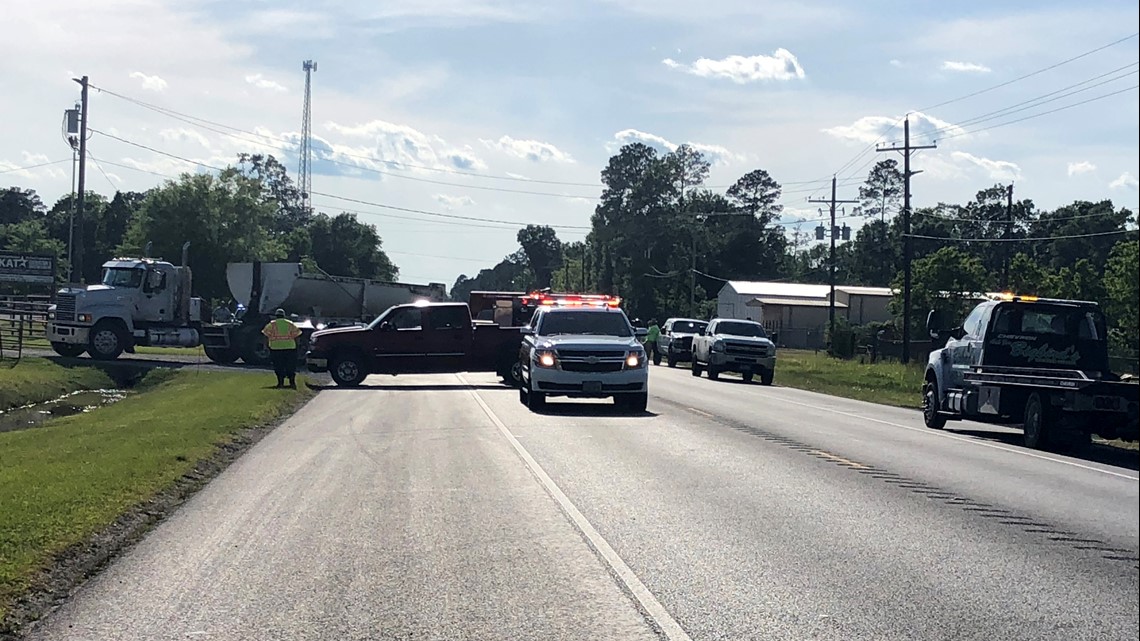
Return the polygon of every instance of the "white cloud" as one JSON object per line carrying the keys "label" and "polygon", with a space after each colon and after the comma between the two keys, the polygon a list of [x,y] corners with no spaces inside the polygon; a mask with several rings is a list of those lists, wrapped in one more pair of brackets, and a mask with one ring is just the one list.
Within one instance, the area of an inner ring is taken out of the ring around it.
{"label": "white cloud", "polygon": [[999,161],[976,156],[965,152],[955,151],[950,155],[954,160],[973,164],[987,171],[990,178],[996,180],[1019,180],[1021,177],[1021,169],[1017,164],[1007,161]]}
{"label": "white cloud", "polygon": [[410,168],[421,167],[473,170],[485,169],[486,165],[470,146],[457,147],[450,145],[441,137],[427,134],[407,125],[401,125],[380,120],[374,120],[356,125],[342,125],[331,121],[324,125],[326,129],[339,135],[360,140],[358,145],[330,145],[334,150],[345,151],[376,158],[380,169],[386,166],[390,170],[392,164],[403,165]]}
{"label": "white cloud", "polygon": [[942,70],[948,71],[970,73],[989,73],[993,70],[984,65],[968,62],[944,61],[941,67]]}
{"label": "white cloud", "polygon": [[1096,166],[1092,163],[1088,161],[1083,161],[1081,162],[1072,162],[1068,163],[1068,176],[1072,177],[1073,176],[1092,172],[1096,170]]}
{"label": "white cloud", "polygon": [[462,207],[472,206],[476,204],[473,198],[469,196],[454,196],[443,194],[435,194],[434,199],[442,205],[447,210],[453,210]]}
{"label": "white cloud", "polygon": [[[61,178],[69,174],[63,169],[68,167],[68,164],[45,164],[54,161],[46,155],[22,151],[23,160],[18,162],[0,159],[0,170],[1,180],[10,179],[17,177],[27,179],[42,177]],[[36,165],[44,166],[32,167]]]}
{"label": "white cloud", "polygon": [[138,71],[129,74],[130,78],[140,80],[143,89],[159,92],[163,91],[167,86],[167,81],[156,75],[148,75]]}
{"label": "white cloud", "polygon": [[[838,138],[868,144],[879,142],[888,144],[897,140],[901,144],[903,134],[902,117],[874,116],[865,116],[851,124],[822,129],[823,132]],[[964,138],[962,128],[921,112],[910,112],[911,144],[927,144],[944,136],[955,135],[956,139]]]}
{"label": "white cloud", "polygon": [[200,133],[193,130],[181,128],[175,129],[164,129],[159,131],[159,135],[163,140],[170,141],[189,141],[194,142],[205,148],[209,149],[211,146],[208,140]]}
{"label": "white cloud", "polygon": [[524,175],[510,172],[505,172],[505,175],[511,178],[522,180],[531,180],[530,178]]}
{"label": "white cloud", "polygon": [[719,60],[700,58],[691,64],[684,64],[668,58],[661,62],[668,67],[706,78],[725,78],[739,84],[758,81],[804,79],[805,73],[794,54],[780,47],[771,56],[765,55],[746,56],[732,55]]}
{"label": "white cloud", "polygon": [[1140,189],[1140,180],[1130,172],[1124,172],[1120,177],[1110,183],[1109,187],[1113,189],[1125,189],[1135,191]]}
{"label": "white cloud", "polygon": [[891,59],[889,62],[890,65],[894,67],[898,67],[900,68],[904,66],[904,65],[900,60],[896,59]]}
{"label": "white cloud", "polygon": [[559,149],[552,144],[535,140],[516,140],[505,134],[498,141],[479,139],[486,147],[499,150],[510,155],[528,160],[532,162],[542,162],[547,161],[565,163],[574,163],[575,161],[569,154]]}
{"label": "white cloud", "polygon": [[[641,143],[653,148],[662,153],[669,153],[674,151],[680,146],[661,136],[633,129],[625,129],[614,134],[614,139],[617,144],[610,144],[606,147],[611,153],[621,146],[636,143]],[[702,153],[713,166],[727,165],[732,162],[746,160],[746,156],[732,151],[722,146],[704,143],[692,142],[686,142],[689,146]]]}
{"label": "white cloud", "polygon": [[245,81],[249,84],[261,89],[268,89],[279,92],[286,92],[287,88],[278,82],[265,78],[263,74],[258,73],[245,76]]}

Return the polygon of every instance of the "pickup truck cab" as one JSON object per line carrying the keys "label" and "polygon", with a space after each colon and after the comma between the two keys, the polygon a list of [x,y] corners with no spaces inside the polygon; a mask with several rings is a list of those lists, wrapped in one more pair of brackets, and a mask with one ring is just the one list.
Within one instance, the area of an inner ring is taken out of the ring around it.
{"label": "pickup truck cab", "polygon": [[705,330],[692,340],[692,375],[699,377],[706,369],[710,379],[716,380],[721,372],[736,372],[741,374],[745,382],[751,382],[754,375],[759,375],[762,385],[772,385],[776,360],[776,345],[768,337],[763,326],[758,322],[730,319],[713,319]]}
{"label": "pickup truck cab", "polygon": [[669,367],[676,367],[676,363],[691,361],[692,353],[692,342],[695,337],[703,332],[708,325],[708,321],[684,318],[671,318],[667,319],[662,329],[659,350],[665,357]]}
{"label": "pickup truck cab", "polygon": [[492,323],[477,323],[472,321],[468,305],[463,303],[420,303],[392,306],[368,325],[319,330],[312,334],[306,358],[307,369],[314,372],[329,372],[337,386],[359,386],[369,374],[387,374],[477,372],[496,372],[508,383],[512,382],[512,368],[517,358],[521,341],[520,328],[505,328]]}
{"label": "pickup truck cab", "polygon": [[624,312],[615,306],[601,305],[597,306],[551,306],[538,309],[529,327],[523,329],[523,338],[519,357],[521,368],[520,401],[533,411],[542,411],[548,397],[561,396],[575,398],[612,398],[618,408],[637,413],[646,411],[648,395],[648,365],[645,351],[638,338],[643,332],[635,331]]}
{"label": "pickup truck cab", "polygon": [[946,345],[932,352],[927,362],[923,390],[924,424],[939,430],[950,420],[968,419],[982,422],[1022,424],[1026,447],[1065,449],[1088,441],[1093,433],[1108,439],[1137,440],[1138,431],[1138,400],[1140,384],[1123,380],[1109,370],[1106,322],[1096,303],[1004,294],[978,304],[959,327],[949,327],[943,314],[933,311],[928,315],[927,327],[933,339]]}

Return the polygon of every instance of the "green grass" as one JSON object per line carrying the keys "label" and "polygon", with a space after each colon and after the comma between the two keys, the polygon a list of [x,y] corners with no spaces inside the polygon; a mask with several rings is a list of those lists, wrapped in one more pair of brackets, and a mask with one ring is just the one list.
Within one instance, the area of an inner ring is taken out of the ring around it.
{"label": "green grass", "polygon": [[144,347],[140,346],[135,348],[136,353],[143,354],[173,355],[186,356],[201,356],[205,359],[205,354],[202,347]]}
{"label": "green grass", "polygon": [[267,389],[264,378],[235,373],[200,373],[165,371],[148,376],[137,389],[140,393],[95,412],[58,419],[37,428],[0,434],[0,621],[15,597],[31,587],[32,578],[69,546],[85,541],[115,521],[117,517],[168,487],[243,427],[265,424],[285,414],[311,393],[301,384],[299,391]]}
{"label": "green grass", "polygon": [[913,408],[921,407],[921,391],[924,372],[920,364],[903,365],[896,362],[861,363],[857,360],[843,360],[830,357],[823,353],[795,350],[779,350],[777,357],[775,381],[778,385],[893,406]]}
{"label": "green grass", "polygon": [[87,367],[63,367],[45,359],[37,358],[25,358],[13,367],[0,367],[0,411],[32,403],[47,401],[74,391],[90,389],[104,389],[117,387],[112,380],[98,369]]}

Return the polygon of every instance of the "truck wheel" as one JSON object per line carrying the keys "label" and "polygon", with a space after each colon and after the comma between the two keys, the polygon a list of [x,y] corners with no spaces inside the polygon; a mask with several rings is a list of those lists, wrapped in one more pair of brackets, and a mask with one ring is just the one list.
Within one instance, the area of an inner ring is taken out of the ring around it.
{"label": "truck wheel", "polygon": [[700,377],[702,372],[697,360],[693,356],[691,363],[691,372],[692,376],[696,377]]}
{"label": "truck wheel", "polygon": [[710,380],[718,380],[719,378],[720,370],[710,364],[707,372]]}
{"label": "truck wheel", "polygon": [[227,348],[208,347],[204,347],[204,353],[212,362],[220,364],[232,364],[238,359],[238,355],[231,349]]}
{"label": "truck wheel", "polygon": [[744,383],[748,384],[752,382],[754,376],[752,372],[743,372],[742,375],[742,379]]}
{"label": "truck wheel", "polygon": [[1028,398],[1025,409],[1023,429],[1025,446],[1034,449],[1044,449],[1049,446],[1052,437],[1053,423],[1052,417],[1048,415],[1040,393],[1034,392]]}
{"label": "truck wheel", "polygon": [[126,348],[127,340],[126,333],[122,327],[115,323],[104,321],[99,323],[91,330],[87,350],[88,354],[95,360],[113,360],[119,357]]}
{"label": "truck wheel", "polygon": [[246,336],[241,356],[244,362],[251,365],[265,365],[271,362],[271,355],[266,337],[258,331],[249,331]]}
{"label": "truck wheel", "polygon": [[669,356],[667,360],[667,364],[669,368],[675,368],[677,364],[677,360],[673,357]]}
{"label": "truck wheel", "polygon": [[56,342],[52,342],[51,346],[54,351],[61,356],[69,358],[74,358],[80,356],[88,348],[84,345]]}
{"label": "truck wheel", "polygon": [[928,379],[923,386],[923,416],[925,425],[929,428],[934,429],[943,429],[947,421],[946,417],[939,412],[940,402],[937,387],[935,381]]}
{"label": "truck wheel", "polygon": [[773,382],[774,376],[774,370],[761,370],[760,376],[761,384],[765,386],[771,386]]}
{"label": "truck wheel", "polygon": [[347,387],[358,387],[368,375],[363,360],[358,354],[351,353],[337,355],[333,359],[329,370],[331,377],[338,386]]}
{"label": "truck wheel", "polygon": [[526,406],[533,412],[538,413],[543,411],[546,407],[546,393],[530,390],[526,391]]}

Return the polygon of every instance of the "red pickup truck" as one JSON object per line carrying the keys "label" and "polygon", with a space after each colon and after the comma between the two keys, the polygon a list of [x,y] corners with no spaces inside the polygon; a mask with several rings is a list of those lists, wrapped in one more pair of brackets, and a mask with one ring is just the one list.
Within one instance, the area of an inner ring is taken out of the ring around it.
{"label": "red pickup truck", "polygon": [[476,372],[497,372],[506,384],[514,384],[522,339],[519,327],[502,327],[492,322],[472,321],[469,305],[463,303],[420,303],[392,306],[369,325],[318,330],[311,335],[305,365],[313,372],[328,372],[338,386],[358,386],[369,374],[390,374]]}

